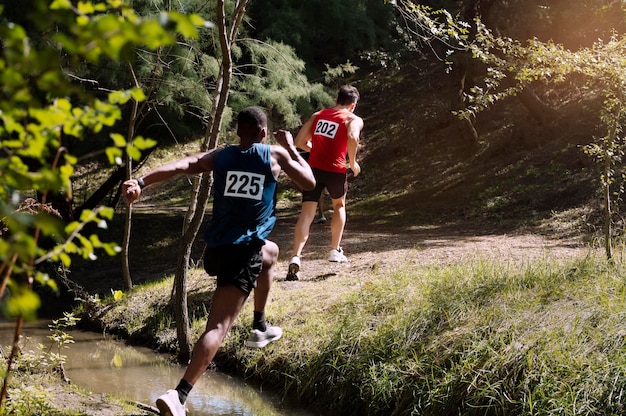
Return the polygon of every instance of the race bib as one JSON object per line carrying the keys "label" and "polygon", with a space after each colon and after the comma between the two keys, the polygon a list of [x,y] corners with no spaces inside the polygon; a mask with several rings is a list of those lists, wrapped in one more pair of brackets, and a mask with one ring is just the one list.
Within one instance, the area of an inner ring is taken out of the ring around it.
{"label": "race bib", "polygon": [[226,178],[226,186],[224,192],[224,196],[256,200],[258,201],[262,199],[264,184],[264,175],[249,172],[239,171],[228,171]]}
{"label": "race bib", "polygon": [[339,124],[331,121],[321,119],[317,121],[315,129],[314,134],[323,136],[332,139],[334,139],[336,135],[339,128]]}

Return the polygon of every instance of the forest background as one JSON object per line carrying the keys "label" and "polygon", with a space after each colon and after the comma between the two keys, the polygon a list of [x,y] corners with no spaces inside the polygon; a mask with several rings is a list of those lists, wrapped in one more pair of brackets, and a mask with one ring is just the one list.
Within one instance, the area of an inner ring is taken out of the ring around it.
{"label": "forest background", "polygon": [[[136,285],[175,272],[172,302],[176,319],[179,360],[187,359],[193,324],[185,314],[201,306],[187,303],[187,272],[194,263],[195,233],[183,238],[183,256],[174,264],[138,264],[133,277],[128,263],[122,277],[111,272],[119,260],[97,259],[105,278],[87,273],[81,258],[93,258],[102,249],[113,255],[121,245],[128,260],[131,213],[126,211],[126,235],[106,234],[92,226],[103,224],[99,215],[111,219],[113,208],[123,215],[125,209],[119,202],[119,182],[166,157],[232,142],[232,115],[249,104],[265,108],[274,127],[297,128],[303,117],[332,102],[337,85],[354,82],[364,95],[358,111],[366,122],[361,152],[368,173],[351,181],[352,219],[395,229],[398,235],[411,228],[445,225],[483,233],[538,232],[554,238],[576,238],[591,247],[604,246],[608,279],[622,280],[613,246],[621,247],[622,159],[624,2],[595,0],[573,5],[566,2],[516,1],[385,2],[381,1],[253,1],[248,2],[110,2],[106,3],[34,2],[29,8],[14,3],[2,6],[3,27],[2,176],[3,243],[2,292],[8,287],[12,296],[2,299],[6,315],[23,317],[49,313],[40,307],[41,285],[55,289],[59,282],[81,292],[89,308],[114,287],[113,303]],[[521,372],[507,385],[492,399],[484,391],[474,399],[454,396],[468,386],[463,376],[446,397],[424,402],[422,411],[482,408],[531,410],[536,405],[529,397],[546,386],[529,384]],[[188,199],[189,182],[184,180],[144,201],[147,209],[174,212]],[[379,412],[385,399],[368,410],[362,391],[357,402],[331,401],[333,409]],[[608,394],[590,398],[621,410],[621,384],[615,382]],[[285,219],[297,204],[297,193],[286,184],[280,198]],[[161,239],[152,258],[179,246],[179,239]],[[122,16],[130,22],[118,38],[108,35],[118,29],[111,16]],[[156,221],[143,212],[134,219],[143,227]],[[182,222],[183,231],[192,228],[191,206]],[[198,177],[191,188],[202,196],[203,182]],[[403,395],[395,411],[413,403]],[[521,361],[531,362],[529,350],[521,349]],[[439,363],[437,368],[454,367],[455,359]],[[604,377],[614,375],[622,369],[617,363]],[[211,178],[204,178],[204,194],[208,196]],[[116,214],[113,230],[125,228]],[[298,389],[301,400],[309,399],[307,389]],[[20,204],[30,190],[35,201]],[[285,393],[302,386],[284,384]],[[553,391],[545,390],[546,407]],[[58,223],[42,210],[62,218]],[[417,400],[419,393],[401,391]],[[169,226],[169,235],[177,234],[176,226]],[[106,96],[113,107],[102,107]]]}

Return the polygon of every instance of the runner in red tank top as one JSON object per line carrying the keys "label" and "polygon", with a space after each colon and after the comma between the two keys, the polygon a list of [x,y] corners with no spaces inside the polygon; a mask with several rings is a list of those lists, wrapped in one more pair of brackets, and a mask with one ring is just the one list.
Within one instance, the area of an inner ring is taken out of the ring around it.
{"label": "runner in red tank top", "polygon": [[342,86],[339,90],[335,107],[322,110],[314,114],[301,128],[295,140],[296,146],[311,153],[308,160],[315,176],[317,185],[313,191],[303,191],[302,208],[294,232],[293,256],[288,267],[287,280],[299,280],[300,257],[309,235],[310,227],[315,215],[319,199],[325,188],[329,193],[334,210],[331,222],[331,248],[328,261],[335,262],[343,262],[348,261],[340,246],[346,220],[345,202],[347,191],[347,167],[351,169],[355,178],[360,172],[360,166],[356,160],[359,139],[364,121],[353,113],[359,98],[358,90],[352,86]]}

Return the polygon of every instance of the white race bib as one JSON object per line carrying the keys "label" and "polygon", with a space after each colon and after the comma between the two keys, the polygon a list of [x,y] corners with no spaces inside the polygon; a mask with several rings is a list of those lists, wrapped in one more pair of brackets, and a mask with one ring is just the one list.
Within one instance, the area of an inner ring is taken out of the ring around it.
{"label": "white race bib", "polygon": [[331,121],[321,119],[317,121],[315,129],[314,134],[320,135],[332,139],[334,139],[336,135],[339,128],[339,124]]}
{"label": "white race bib", "polygon": [[264,186],[264,175],[249,172],[239,171],[227,171],[226,184],[224,192],[224,196],[256,200],[260,201],[262,198]]}

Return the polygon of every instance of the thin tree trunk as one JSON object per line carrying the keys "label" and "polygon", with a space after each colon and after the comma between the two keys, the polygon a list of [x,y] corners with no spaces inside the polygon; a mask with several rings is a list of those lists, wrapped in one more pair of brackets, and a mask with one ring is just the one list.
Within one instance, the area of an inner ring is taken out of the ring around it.
{"label": "thin tree trunk", "polygon": [[[125,286],[127,290],[133,289],[132,277],[130,272],[129,255],[129,250],[132,219],[132,206],[128,205],[126,211],[124,233],[123,237],[121,258],[122,262],[122,273]],[[129,157],[126,169],[127,178],[130,178],[132,174],[132,163]]]}
{"label": "thin tree trunk", "polygon": [[[127,205],[124,233],[123,237],[121,259],[122,257],[122,272],[125,285],[128,290],[133,289],[132,277],[131,277],[129,261],[129,251],[132,221],[132,205]],[[135,132],[135,126],[137,122],[137,118],[139,102],[133,99],[132,102],[132,111],[129,123],[126,140],[128,142],[132,142]],[[130,179],[132,176],[132,158],[128,155],[126,155],[126,179]],[[128,64],[128,68],[131,75],[136,86],[140,86],[138,82],[131,64]]]}
{"label": "thin tree trunk", "polygon": [[613,124],[610,129],[605,144],[604,156],[605,160],[604,169],[604,185],[605,221],[604,227],[605,241],[605,251],[608,261],[612,262],[613,258],[612,247],[612,210],[611,185],[613,176],[612,172],[614,164],[613,156],[612,156],[619,125],[620,114],[621,108],[618,106]]}
{"label": "thin tree trunk", "polygon": [[[461,58],[460,62],[457,64],[457,68],[455,72],[459,73],[458,85],[457,102],[453,104],[455,107],[466,108],[465,95],[464,96],[467,76],[469,70],[467,66],[471,64],[467,58]],[[469,116],[468,116],[461,119],[462,129],[463,127],[462,134],[473,147],[477,147],[479,143],[479,136],[472,120]]]}
{"label": "thin tree trunk", "polygon": [[612,208],[610,186],[610,181],[608,175],[611,169],[611,160],[609,156],[605,156],[605,181],[604,188],[605,210],[605,225],[604,229],[605,239],[605,251],[608,261],[612,261],[612,224],[611,226],[612,218]]}
{"label": "thin tree trunk", "polygon": [[[187,302],[187,273],[190,262],[192,246],[202,223],[212,184],[212,177],[211,173],[204,173],[200,178],[196,178],[184,224],[183,233],[174,282],[174,309],[177,326],[177,335],[179,342],[179,362],[187,363],[191,355],[191,342]],[[232,67],[231,46],[235,39],[241,22],[245,14],[245,9],[249,0],[242,0],[238,1],[231,20],[232,24],[228,33],[227,28],[223,0],[219,0],[217,4],[219,36],[222,55],[222,62],[216,88],[210,121],[201,148],[202,152],[213,149],[218,145],[218,138],[228,98],[232,76]]]}

